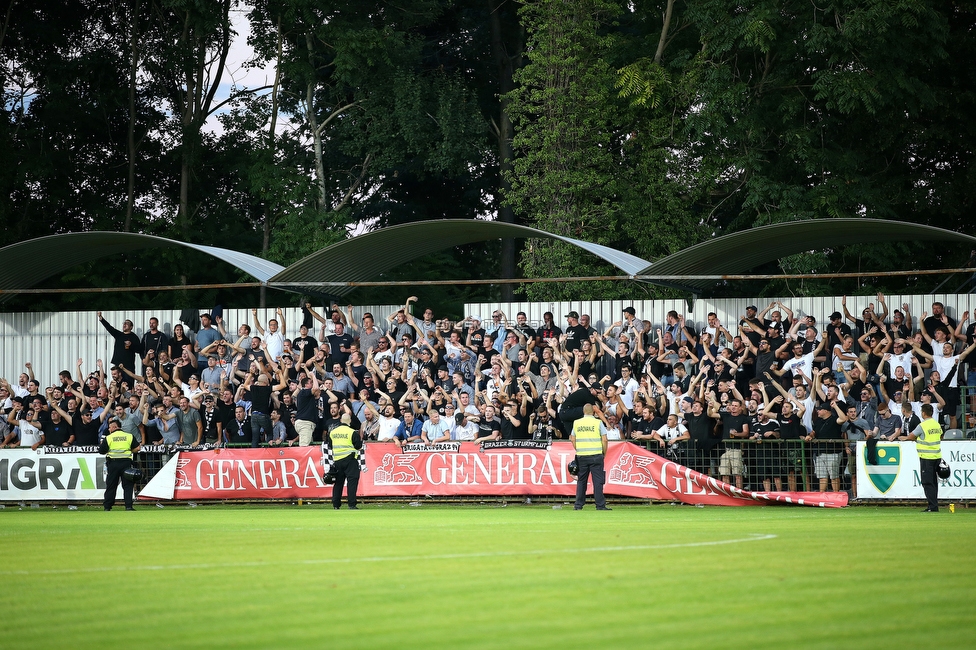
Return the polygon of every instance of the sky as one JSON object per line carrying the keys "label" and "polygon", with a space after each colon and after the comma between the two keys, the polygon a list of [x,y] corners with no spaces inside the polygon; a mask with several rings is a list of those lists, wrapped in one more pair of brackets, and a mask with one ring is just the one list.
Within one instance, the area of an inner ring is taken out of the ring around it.
{"label": "sky", "polygon": [[[254,88],[271,84],[274,79],[274,66],[259,68],[246,68],[243,64],[254,56],[253,50],[247,42],[251,31],[247,17],[250,7],[245,1],[231,11],[233,30],[236,34],[232,39],[231,46],[221,83],[215,98],[215,105],[229,97],[233,88]],[[217,118],[219,114],[228,112],[229,105],[211,116],[204,129],[219,136],[223,129]]]}

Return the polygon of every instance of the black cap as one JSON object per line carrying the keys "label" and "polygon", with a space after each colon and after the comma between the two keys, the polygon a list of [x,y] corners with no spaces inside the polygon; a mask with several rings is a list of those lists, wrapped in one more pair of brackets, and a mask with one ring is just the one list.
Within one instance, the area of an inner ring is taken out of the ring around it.
{"label": "black cap", "polygon": [[577,311],[571,311],[564,317],[569,318],[573,318],[578,320],[579,319],[579,315]]}
{"label": "black cap", "polygon": [[755,305],[751,305],[746,307],[746,310],[758,311],[758,309]]}
{"label": "black cap", "polygon": [[626,313],[632,315],[636,315],[636,312],[633,306],[629,306],[623,309],[623,313]]}

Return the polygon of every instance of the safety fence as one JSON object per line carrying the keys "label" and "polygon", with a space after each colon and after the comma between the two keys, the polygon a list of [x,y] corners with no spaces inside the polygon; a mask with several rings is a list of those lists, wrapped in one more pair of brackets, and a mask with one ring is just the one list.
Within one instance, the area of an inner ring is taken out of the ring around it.
{"label": "safety fence", "polygon": [[[692,440],[664,446],[655,440],[642,441],[648,450],[671,459],[704,474],[722,479],[748,490],[783,490],[794,491],[851,490],[851,476],[856,475],[852,444],[844,440],[787,440],[769,438],[762,440],[700,441]],[[821,479],[827,483],[821,485]]]}

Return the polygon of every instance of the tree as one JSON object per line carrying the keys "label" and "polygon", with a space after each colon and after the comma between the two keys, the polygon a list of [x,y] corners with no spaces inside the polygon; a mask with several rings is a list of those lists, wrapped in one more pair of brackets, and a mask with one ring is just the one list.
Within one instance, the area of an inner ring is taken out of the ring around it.
{"label": "tree", "polygon": [[[513,147],[516,154],[506,199],[532,225],[554,233],[601,243],[613,242],[620,228],[614,158],[619,148],[619,136],[614,123],[617,113],[613,98],[613,73],[603,56],[611,46],[603,27],[621,12],[617,3],[601,0],[572,1],[544,0],[525,4],[520,12],[528,34],[526,45],[528,61],[515,75],[518,88],[507,97],[515,128]],[[522,251],[522,269],[529,278],[557,273],[568,275],[600,275],[612,273],[605,265],[581,258],[576,249],[558,241],[534,241]],[[525,292],[531,297],[590,297],[612,289],[603,283],[572,284],[550,286],[528,285]]]}

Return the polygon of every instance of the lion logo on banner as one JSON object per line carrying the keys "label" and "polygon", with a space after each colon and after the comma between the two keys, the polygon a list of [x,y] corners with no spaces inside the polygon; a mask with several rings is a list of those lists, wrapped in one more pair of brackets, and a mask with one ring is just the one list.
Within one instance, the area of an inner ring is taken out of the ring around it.
{"label": "lion logo on banner", "polygon": [[609,471],[608,481],[619,484],[645,486],[653,488],[658,487],[651,475],[651,471],[649,467],[655,460],[651,457],[637,456],[628,452],[624,452],[616,463]]}
{"label": "lion logo on banner", "polygon": [[418,458],[421,454],[406,454],[396,455],[388,453],[384,455],[381,466],[374,471],[374,484],[378,485],[391,484],[411,484],[422,485],[422,480],[416,469],[412,466],[412,462]]}
{"label": "lion logo on banner", "polygon": [[191,483],[186,473],[183,468],[191,462],[189,459],[185,459],[182,457],[177,460],[177,463],[175,477],[175,488],[192,488]]}

